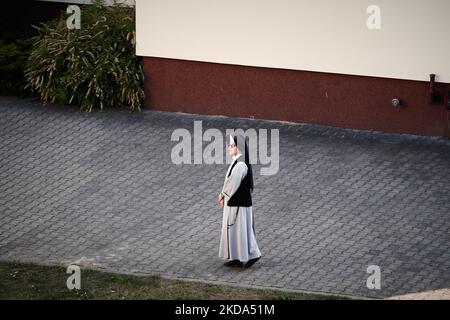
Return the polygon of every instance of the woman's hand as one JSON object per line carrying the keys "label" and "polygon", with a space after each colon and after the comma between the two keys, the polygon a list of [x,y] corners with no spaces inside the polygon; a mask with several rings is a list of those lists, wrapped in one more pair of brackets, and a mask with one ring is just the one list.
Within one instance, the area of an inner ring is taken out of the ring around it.
{"label": "woman's hand", "polygon": [[224,207],[224,196],[221,192],[221,194],[219,194],[218,201],[222,208]]}

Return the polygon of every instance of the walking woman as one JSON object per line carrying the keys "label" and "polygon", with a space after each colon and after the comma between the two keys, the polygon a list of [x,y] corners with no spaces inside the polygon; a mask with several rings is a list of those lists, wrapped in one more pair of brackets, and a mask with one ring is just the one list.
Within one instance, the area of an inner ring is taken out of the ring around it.
{"label": "walking woman", "polygon": [[256,241],[252,208],[252,201],[251,194],[253,190],[253,179],[252,168],[249,161],[248,145],[243,135],[238,134],[232,134],[229,140],[229,151],[233,160],[227,171],[222,191],[219,196],[218,200],[223,209],[223,218],[221,236],[219,250],[219,257],[228,260],[224,265],[231,267],[243,267],[248,268],[261,258],[261,254]]}

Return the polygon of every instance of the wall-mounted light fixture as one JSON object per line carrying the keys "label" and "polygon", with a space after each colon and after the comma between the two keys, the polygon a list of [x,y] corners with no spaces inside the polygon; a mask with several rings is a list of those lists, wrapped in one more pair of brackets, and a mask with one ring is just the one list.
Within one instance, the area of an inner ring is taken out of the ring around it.
{"label": "wall-mounted light fixture", "polygon": [[435,74],[430,74],[429,94],[430,103],[433,104],[439,104],[443,103],[443,100],[441,95],[436,89],[436,84],[435,80],[436,76]]}
{"label": "wall-mounted light fixture", "polygon": [[399,98],[395,98],[391,100],[391,102],[392,106],[396,107],[400,107],[401,105],[401,100]]}
{"label": "wall-mounted light fixture", "polygon": [[447,110],[450,110],[450,87],[448,87],[447,92]]}

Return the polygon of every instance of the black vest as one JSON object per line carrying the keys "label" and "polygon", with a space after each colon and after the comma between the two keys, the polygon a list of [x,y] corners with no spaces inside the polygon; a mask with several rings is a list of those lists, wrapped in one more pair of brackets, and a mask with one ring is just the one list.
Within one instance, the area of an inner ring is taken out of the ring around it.
{"label": "black vest", "polygon": [[[237,190],[230,198],[227,203],[228,206],[233,207],[248,207],[252,206],[251,190],[251,186],[250,175],[246,174]],[[227,177],[231,175],[233,169],[237,162],[244,162],[243,156],[240,156],[233,164]]]}

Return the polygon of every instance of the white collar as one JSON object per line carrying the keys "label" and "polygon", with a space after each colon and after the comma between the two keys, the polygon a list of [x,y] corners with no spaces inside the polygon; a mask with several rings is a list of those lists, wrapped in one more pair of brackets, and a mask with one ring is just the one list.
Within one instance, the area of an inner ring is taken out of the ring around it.
{"label": "white collar", "polygon": [[240,153],[238,154],[237,155],[232,157],[233,161],[233,162],[237,160],[235,159],[237,159],[243,154]]}

